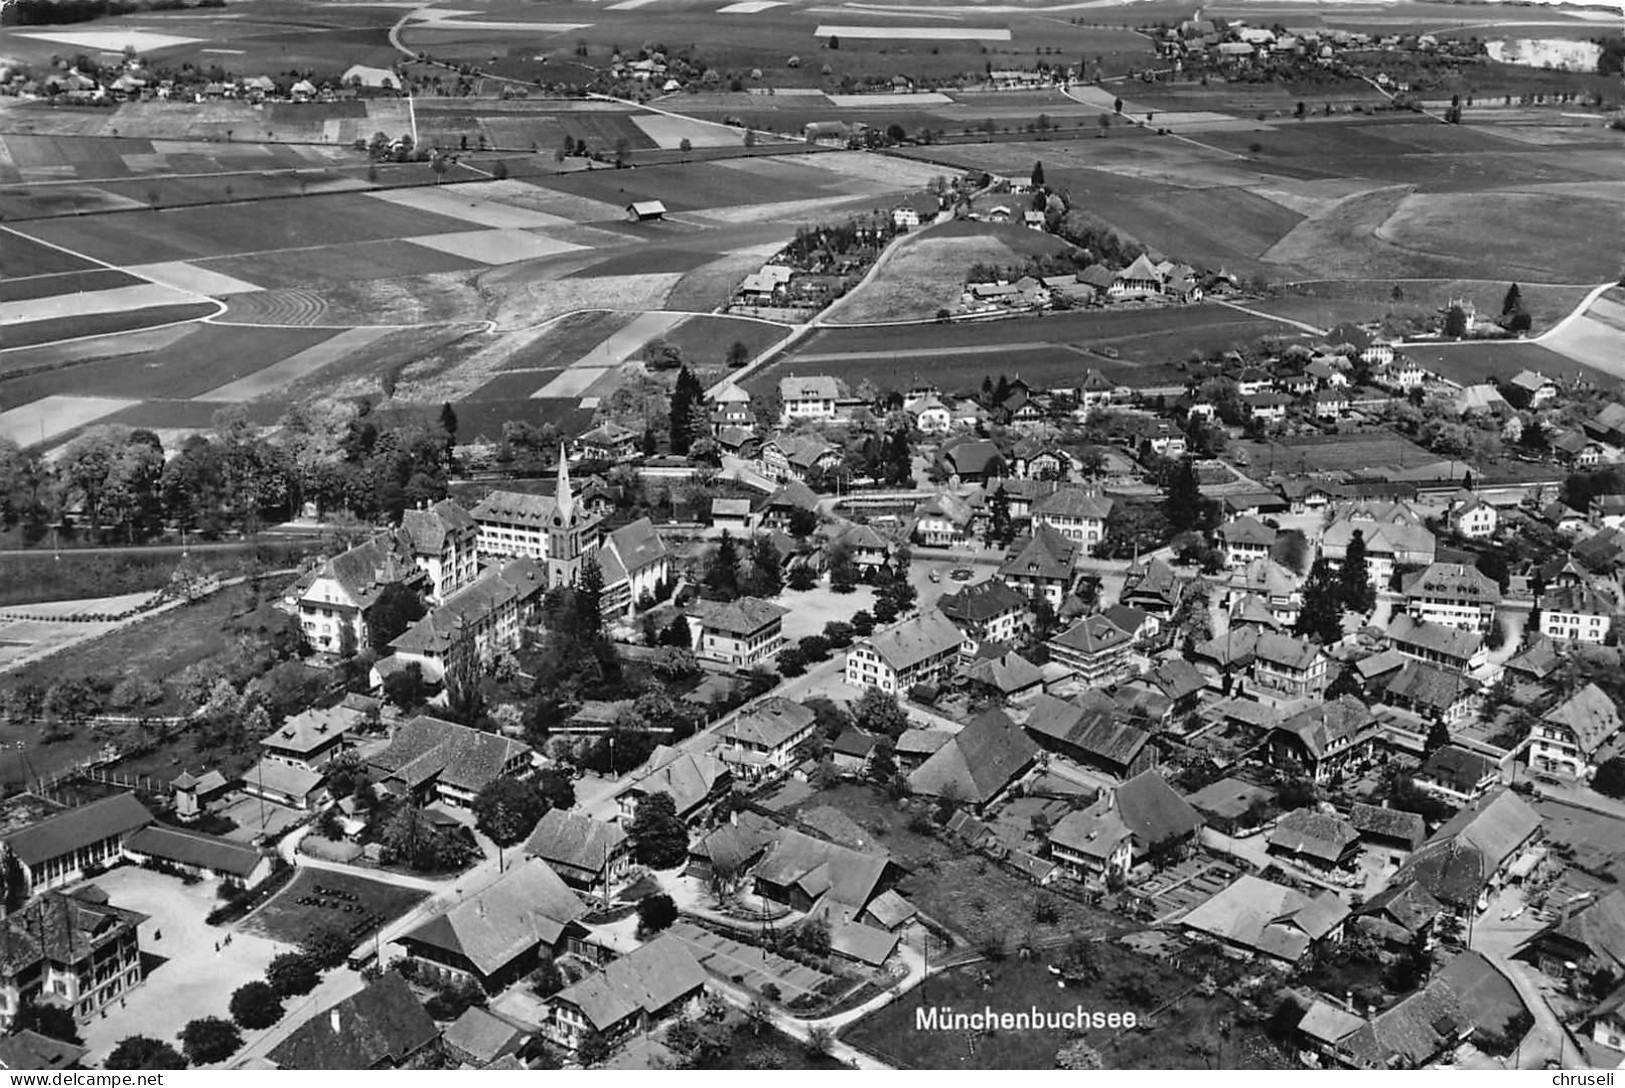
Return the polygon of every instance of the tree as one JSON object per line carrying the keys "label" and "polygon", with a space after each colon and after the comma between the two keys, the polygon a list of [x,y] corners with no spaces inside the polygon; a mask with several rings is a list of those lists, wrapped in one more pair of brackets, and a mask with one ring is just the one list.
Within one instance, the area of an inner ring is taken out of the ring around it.
{"label": "tree", "polygon": [[750,591],[752,595],[763,598],[777,597],[783,590],[783,580],[780,553],[769,535],[760,535],[753,540],[751,546],[751,564]]}
{"label": "tree", "polygon": [[989,510],[989,532],[990,542],[1007,548],[1013,540],[1015,532],[1011,512],[1009,496],[1002,486],[994,490],[988,504]]}
{"label": "tree", "polygon": [[805,1048],[809,1055],[816,1057],[827,1056],[832,1049],[835,1041],[833,1032],[830,1028],[823,1026],[816,1026],[809,1029],[805,1044]]}
{"label": "tree", "polygon": [[574,806],[576,798],[574,787],[568,775],[557,770],[547,769],[537,774],[534,780],[537,791],[546,802],[548,807],[568,810]]}
{"label": "tree", "polygon": [[1086,1070],[1102,1068],[1101,1054],[1083,1038],[1077,1038],[1062,1046],[1055,1055],[1055,1068],[1067,1070]]}
{"label": "tree", "polygon": [[1035,161],[1032,170],[1030,179],[1031,185],[1034,189],[1041,189],[1045,187],[1045,176],[1042,161]]}
{"label": "tree", "polygon": [[1165,489],[1164,512],[1170,526],[1175,534],[1205,527],[1207,500],[1202,497],[1194,457],[1186,456],[1180,460],[1170,475]]}
{"label": "tree", "polygon": [[479,829],[501,847],[511,846],[525,839],[548,809],[548,802],[534,784],[509,777],[501,777],[493,780],[480,790],[472,805]]}
{"label": "tree", "polygon": [[670,895],[663,893],[656,893],[642,897],[637,904],[638,934],[640,938],[657,934],[668,928],[678,918],[678,908]]}
{"label": "tree", "polygon": [[1430,726],[1425,739],[1424,750],[1424,758],[1428,757],[1449,744],[1451,740],[1451,736],[1448,726],[1441,720],[1435,720]]}
{"label": "tree", "polygon": [[180,1070],[188,1068],[187,1060],[169,1044],[144,1036],[127,1036],[118,1043],[101,1065],[106,1070]]}
{"label": "tree", "polygon": [[679,369],[670,402],[670,439],[672,453],[686,456],[694,440],[700,436],[695,433],[695,407],[704,405],[704,388],[685,363]]}
{"label": "tree", "polygon": [[643,796],[637,802],[632,820],[627,829],[638,863],[657,869],[669,869],[683,864],[687,857],[688,835],[686,826],[676,813],[675,804],[670,794],[662,791]]}
{"label": "tree", "polygon": [[685,161],[688,155],[692,150],[692,142],[689,138],[685,137],[680,140],[679,149],[682,160]]}
{"label": "tree", "polygon": [[454,442],[458,431],[459,423],[457,415],[449,401],[442,404],[439,419],[440,427],[447,437],[448,446]]}
{"label": "tree", "polygon": [[606,1039],[598,1031],[590,1029],[580,1037],[577,1049],[577,1058],[583,1067],[591,1068],[600,1064],[610,1056],[610,1048]]}
{"label": "tree", "polygon": [[311,992],[320,981],[320,966],[308,955],[301,952],[285,952],[274,957],[266,967],[265,980],[280,997],[302,996]]}
{"label": "tree", "polygon": [[78,1045],[82,1041],[77,1029],[77,1025],[70,1010],[56,1005],[42,1005],[30,999],[26,999],[20,1003],[10,1027],[13,1032],[29,1030],[58,1041]]}
{"label": "tree", "polygon": [[404,712],[412,710],[422,705],[426,700],[428,693],[427,685],[423,677],[420,665],[414,662],[384,678],[384,697],[393,705]]}
{"label": "tree", "polygon": [[1121,115],[1123,108],[1123,101],[1120,97],[1114,99],[1113,110],[1114,108],[1114,113]]}
{"label": "tree", "polygon": [[850,713],[853,723],[860,729],[894,739],[910,728],[910,720],[895,694],[882,691],[875,687],[868,687],[852,705]]}
{"label": "tree", "polygon": [[1593,777],[1592,788],[1605,796],[1617,799],[1625,798],[1625,757],[1614,756],[1601,763]]}
{"label": "tree", "polygon": [[1463,307],[1459,304],[1451,305],[1447,311],[1445,321],[1445,336],[1458,339],[1466,336],[1468,329],[1468,321],[1466,313]]}
{"label": "tree", "polygon": [[731,369],[738,369],[750,361],[750,350],[744,342],[736,340],[729,346],[726,356],[726,364]]}
{"label": "tree", "polygon": [[188,1022],[179,1035],[186,1060],[193,1065],[205,1065],[224,1061],[232,1056],[242,1045],[242,1035],[238,1027],[229,1020],[216,1017],[202,1017]]}
{"label": "tree", "polygon": [[1501,313],[1503,317],[1507,317],[1519,313],[1523,310],[1520,286],[1515,282],[1510,284],[1504,296]]}
{"label": "tree", "polygon": [[856,587],[858,574],[851,547],[844,542],[838,542],[830,550],[826,559],[832,592],[839,594],[851,593]]}
{"label": "tree", "polygon": [[367,615],[367,628],[370,646],[376,655],[387,656],[389,644],[425,615],[427,609],[418,594],[403,582],[391,582],[383,588]]}
{"label": "tree", "polygon": [[728,530],[724,529],[707,565],[704,582],[711,592],[725,599],[731,599],[739,594],[739,559],[737,542]]}
{"label": "tree", "polygon": [[1338,572],[1339,599],[1343,608],[1364,615],[1369,614],[1376,605],[1376,592],[1370,584],[1366,545],[1362,530],[1356,528],[1352,535],[1342,564]]}
{"label": "tree", "polygon": [[1303,604],[1294,627],[1294,634],[1315,638],[1324,643],[1333,643],[1341,638],[1342,597],[1340,587],[1325,558],[1321,557],[1315,560],[1303,589]]}
{"label": "tree", "polygon": [[252,981],[242,985],[233,993],[228,1006],[233,1020],[242,1027],[251,1030],[258,1030],[270,1027],[281,1019],[284,1011],[282,1003],[275,991],[268,983],[261,981]]}
{"label": "tree", "polygon": [[584,639],[597,637],[603,629],[602,607],[603,603],[604,581],[602,570],[596,558],[589,554],[583,560],[575,588],[575,618],[578,632]]}

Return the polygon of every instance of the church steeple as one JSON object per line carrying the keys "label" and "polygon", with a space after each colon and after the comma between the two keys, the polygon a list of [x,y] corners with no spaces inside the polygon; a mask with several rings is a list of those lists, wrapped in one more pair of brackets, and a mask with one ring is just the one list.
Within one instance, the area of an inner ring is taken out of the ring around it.
{"label": "church steeple", "polygon": [[565,445],[561,443],[558,467],[556,494],[556,508],[559,519],[566,525],[570,524],[574,517],[574,504]]}

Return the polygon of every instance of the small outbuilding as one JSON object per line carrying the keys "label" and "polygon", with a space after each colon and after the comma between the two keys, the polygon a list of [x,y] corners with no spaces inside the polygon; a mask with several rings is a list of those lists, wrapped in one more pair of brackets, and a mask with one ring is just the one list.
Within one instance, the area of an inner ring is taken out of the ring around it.
{"label": "small outbuilding", "polygon": [[634,201],[626,207],[629,220],[636,222],[645,222],[662,220],[667,212],[665,205],[659,200]]}

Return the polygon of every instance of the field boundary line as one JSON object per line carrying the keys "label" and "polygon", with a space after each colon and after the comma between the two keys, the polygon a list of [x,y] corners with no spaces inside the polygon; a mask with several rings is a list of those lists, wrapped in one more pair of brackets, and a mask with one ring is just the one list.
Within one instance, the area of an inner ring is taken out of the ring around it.
{"label": "field boundary line", "polygon": [[1308,323],[1244,306],[1238,303],[1220,299],[1215,299],[1221,305],[1254,316],[1278,322],[1299,329],[1312,335],[1322,336],[1327,335],[1328,330],[1321,329]]}

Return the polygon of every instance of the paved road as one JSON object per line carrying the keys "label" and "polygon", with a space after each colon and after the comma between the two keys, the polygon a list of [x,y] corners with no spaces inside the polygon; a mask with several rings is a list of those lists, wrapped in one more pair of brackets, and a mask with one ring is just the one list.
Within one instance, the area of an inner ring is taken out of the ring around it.
{"label": "paved road", "polygon": [[1517,1069],[1542,1069],[1552,1062],[1564,1069],[1589,1069],[1582,1052],[1557,1019],[1545,997],[1551,983],[1531,965],[1509,958],[1541,925],[1527,910],[1519,918],[1502,920],[1503,914],[1524,904],[1518,889],[1506,889],[1474,923],[1469,936],[1469,947],[1483,955],[1492,965],[1509,979],[1534,1018],[1534,1024],[1516,1052]]}

